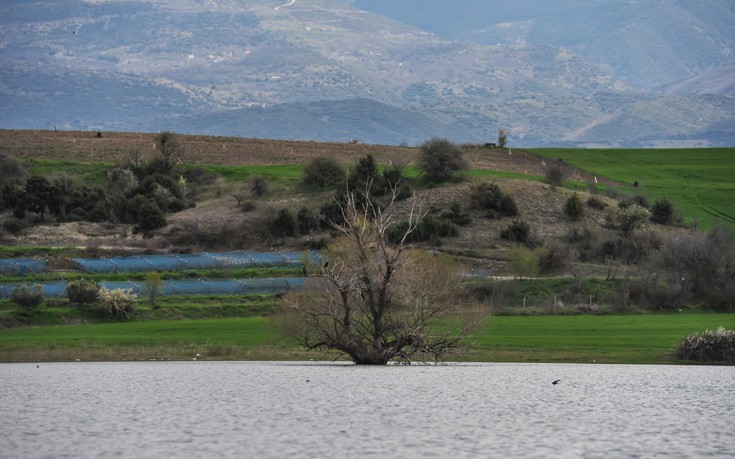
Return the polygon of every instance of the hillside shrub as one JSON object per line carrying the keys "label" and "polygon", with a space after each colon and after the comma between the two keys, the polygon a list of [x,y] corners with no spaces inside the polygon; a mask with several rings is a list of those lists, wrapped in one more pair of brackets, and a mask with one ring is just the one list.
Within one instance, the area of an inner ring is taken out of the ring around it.
{"label": "hillside shrub", "polygon": [[440,238],[445,237],[455,237],[459,235],[459,231],[455,225],[450,221],[435,215],[429,214],[423,218],[416,229],[417,230],[408,237],[413,241],[436,241]]}
{"label": "hillside shrub", "polygon": [[651,220],[652,222],[664,225],[668,225],[672,223],[674,219],[674,208],[672,202],[665,198],[655,201],[651,209]]}
{"label": "hillside shrub", "polygon": [[456,172],[463,170],[467,168],[467,164],[463,157],[463,153],[459,146],[449,140],[441,138],[433,138],[420,144],[420,156],[418,166],[422,171],[424,181],[431,183],[440,183],[452,180]]}
{"label": "hillside shrub", "polygon": [[309,209],[303,206],[298,212],[296,216],[298,231],[301,235],[306,235],[310,234],[315,231],[319,228],[319,219],[317,215]]}
{"label": "hillside shrub", "polygon": [[650,210],[636,204],[629,205],[631,206],[621,208],[618,212],[616,218],[619,229],[626,235],[631,234],[635,229],[644,224],[650,217]]}
{"label": "hillside shrub", "polygon": [[474,208],[487,211],[487,217],[492,218],[498,218],[518,215],[518,209],[516,204],[512,197],[502,192],[497,184],[484,182],[483,183],[473,184],[470,189],[470,200]]}
{"label": "hillside shrub", "polygon": [[209,185],[213,184],[218,177],[218,174],[209,172],[201,167],[195,167],[191,168],[188,168],[182,172],[182,176],[186,181],[196,185]]}
{"label": "hillside shrub", "polygon": [[584,207],[582,201],[579,197],[575,191],[566,202],[564,208],[565,213],[570,219],[574,221],[578,220],[584,216]]}
{"label": "hillside shrub", "polygon": [[124,195],[131,193],[139,187],[139,182],[133,171],[128,168],[112,168],[107,171],[107,176],[106,187],[110,190],[116,193]]}
{"label": "hillside shrub", "polygon": [[304,168],[302,176],[302,183],[309,188],[318,189],[344,187],[346,180],[346,175],[343,169],[335,159],[323,157],[318,157],[307,164]]}
{"label": "hillside shrub", "polygon": [[135,313],[135,307],[138,296],[129,289],[109,289],[102,287],[99,291],[99,303],[105,313],[111,318],[120,320],[130,318],[131,315]]}
{"label": "hillside shrub", "polygon": [[500,234],[501,238],[513,241],[520,242],[526,242],[529,240],[530,232],[530,225],[526,222],[520,219],[514,219],[511,224],[506,227],[502,229]]}
{"label": "hillside shrub", "polygon": [[41,285],[36,284],[34,285],[22,284],[17,287],[11,292],[10,299],[24,309],[33,309],[39,306],[44,300],[44,293]]}
{"label": "hillside shrub", "polygon": [[382,195],[386,190],[384,184],[384,180],[383,176],[379,171],[375,159],[372,155],[368,155],[360,158],[348,178],[348,189],[353,191],[364,192],[369,189],[371,195]]}
{"label": "hillside shrub", "polygon": [[296,235],[298,231],[298,223],[296,217],[288,208],[281,208],[278,212],[268,223],[268,230],[271,236],[276,237],[292,237]]}
{"label": "hillside shrub", "polygon": [[402,167],[400,165],[392,164],[385,168],[382,173],[385,186],[391,189],[395,188],[405,179],[404,176]]}
{"label": "hillside shrub", "polygon": [[[446,237],[455,237],[459,235],[459,230],[451,221],[439,215],[439,209],[433,209],[419,222],[414,231],[409,234],[405,241],[413,243],[420,242],[430,242],[436,245],[441,244],[441,238]],[[398,242],[407,231],[409,223],[405,221],[390,228],[388,234],[388,238],[393,242]]]}
{"label": "hillside shrub", "polygon": [[622,199],[618,202],[618,207],[621,209],[625,209],[631,206],[636,205],[647,209],[649,208],[648,199],[641,195],[637,195],[633,197],[626,197]]}
{"label": "hillside shrub", "polygon": [[441,217],[450,221],[456,225],[460,226],[464,226],[469,224],[472,220],[471,216],[463,210],[462,206],[459,202],[455,201],[451,203],[451,204],[448,210],[441,213]]}
{"label": "hillside shrub", "polygon": [[78,305],[84,305],[91,304],[97,301],[100,288],[96,283],[86,279],[78,279],[80,280],[71,281],[66,285],[65,293],[69,301]]}
{"label": "hillside shrub", "polygon": [[569,257],[569,247],[561,242],[556,241],[552,241],[537,249],[538,265],[541,272],[545,273],[549,273],[563,269],[568,265]]}
{"label": "hillside shrub", "polygon": [[167,221],[164,213],[155,203],[145,196],[138,195],[126,204],[131,213],[137,230],[147,233],[166,225]]}
{"label": "hillside shrub", "polygon": [[23,230],[24,226],[23,222],[17,218],[13,217],[10,217],[3,222],[3,229],[8,232],[12,234],[17,234]]}
{"label": "hillside shrub", "polygon": [[566,172],[561,164],[553,164],[547,168],[545,174],[545,180],[554,191],[558,186],[562,185],[566,175]]}
{"label": "hillside shrub", "polygon": [[735,363],[735,330],[731,330],[721,327],[716,330],[708,330],[690,335],[680,342],[675,350],[674,354],[676,359],[703,362],[720,362]]}
{"label": "hillside shrub", "polygon": [[0,211],[4,211],[10,209],[16,208],[18,204],[21,193],[22,195],[22,191],[17,185],[13,184],[7,184],[2,187],[0,194]]}
{"label": "hillside shrub", "polygon": [[270,184],[266,177],[257,175],[251,179],[251,192],[253,196],[260,197],[264,197],[270,193]]}
{"label": "hillside shrub", "polygon": [[587,205],[592,208],[600,210],[603,210],[608,207],[608,204],[601,199],[600,197],[593,195],[589,197],[587,201]]}
{"label": "hillside shrub", "polygon": [[26,170],[18,160],[14,157],[4,153],[0,153],[0,185],[3,185],[11,183],[22,183],[22,180],[27,173]]}

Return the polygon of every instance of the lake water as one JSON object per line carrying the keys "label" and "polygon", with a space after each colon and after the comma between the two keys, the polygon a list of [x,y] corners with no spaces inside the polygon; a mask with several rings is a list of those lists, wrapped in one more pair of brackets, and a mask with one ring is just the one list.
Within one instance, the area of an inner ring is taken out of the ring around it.
{"label": "lake water", "polygon": [[351,457],[410,458],[519,457],[624,458],[729,457],[735,456],[735,367],[524,364],[452,364],[437,366],[358,367],[343,363],[291,362],[193,362],[0,364],[0,458],[177,457],[338,458]]}

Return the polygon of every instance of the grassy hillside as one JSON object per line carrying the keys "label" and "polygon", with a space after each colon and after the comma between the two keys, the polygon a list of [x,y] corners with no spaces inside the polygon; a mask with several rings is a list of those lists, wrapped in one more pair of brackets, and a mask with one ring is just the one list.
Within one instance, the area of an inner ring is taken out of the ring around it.
{"label": "grassy hillside", "polygon": [[632,183],[638,180],[640,193],[653,199],[665,197],[672,201],[688,220],[695,218],[707,227],[719,221],[729,224],[735,224],[735,148],[717,148],[715,149],[611,149],[592,149],[588,150],[570,149],[533,149],[533,153],[546,158],[561,158],[566,162],[576,167],[609,179],[626,184],[624,189],[628,192],[633,193]]}

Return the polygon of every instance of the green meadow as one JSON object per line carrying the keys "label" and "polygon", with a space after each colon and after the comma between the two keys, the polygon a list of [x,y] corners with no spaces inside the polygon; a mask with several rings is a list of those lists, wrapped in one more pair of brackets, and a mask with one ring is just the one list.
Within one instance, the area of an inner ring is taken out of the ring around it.
{"label": "green meadow", "polygon": [[652,200],[666,197],[686,216],[688,222],[693,217],[707,228],[720,221],[729,225],[735,222],[735,148],[713,148],[711,149],[534,149],[529,152],[545,158],[556,159],[560,158],[575,167],[627,185],[623,191],[631,194],[635,191],[632,186],[634,181],[639,181],[639,193],[649,196]]}
{"label": "green meadow", "polygon": [[[190,359],[199,354],[201,359],[329,359],[335,356],[316,352],[309,353],[281,334],[274,319],[262,317],[189,320],[167,320],[8,329],[0,331],[0,361],[127,360],[172,359]],[[638,364],[675,363],[671,353],[678,342],[691,333],[719,327],[735,328],[735,314],[680,313],[676,314],[542,316],[495,316],[487,319],[471,339],[472,345],[466,353],[457,356],[457,360],[486,361],[605,363],[634,363]]]}

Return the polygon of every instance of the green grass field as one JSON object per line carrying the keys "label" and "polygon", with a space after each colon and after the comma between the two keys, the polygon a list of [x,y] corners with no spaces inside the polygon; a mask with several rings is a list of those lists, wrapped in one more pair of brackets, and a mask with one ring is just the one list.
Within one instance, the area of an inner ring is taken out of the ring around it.
{"label": "green grass field", "polygon": [[58,174],[63,173],[73,177],[78,180],[83,184],[95,184],[99,185],[105,183],[107,176],[107,170],[115,165],[111,163],[97,162],[85,162],[62,160],[51,160],[29,159],[28,163],[31,173],[35,175],[39,175]]}
{"label": "green grass field", "polygon": [[251,176],[260,175],[274,181],[284,181],[290,183],[296,183],[301,177],[304,166],[298,165],[281,165],[259,166],[231,166],[209,165],[203,165],[201,168],[208,172],[217,174],[223,177],[226,182],[240,182],[248,180]]}
{"label": "green grass field", "polygon": [[735,222],[735,148],[715,148],[711,149],[608,149],[534,149],[528,151],[542,157],[555,159],[559,158],[576,167],[628,185],[624,191],[633,194],[632,183],[638,180],[640,193],[650,196],[652,205],[655,199],[665,197],[673,202],[676,209],[682,212],[688,222],[693,217],[701,222],[707,228],[719,221],[731,225]]}
{"label": "green grass field", "polygon": [[[188,359],[197,354],[210,359],[279,359],[330,358],[323,354],[306,352],[280,333],[272,318],[250,318],[150,321],[28,328],[0,330],[0,361],[99,360],[146,360],[155,358]],[[638,363],[674,363],[671,352],[678,342],[691,333],[721,326],[735,329],[735,314],[682,313],[666,314],[590,316],[498,316],[490,318],[472,339],[474,346],[459,360],[478,361]]]}

